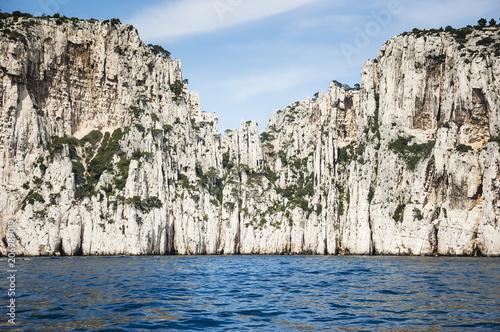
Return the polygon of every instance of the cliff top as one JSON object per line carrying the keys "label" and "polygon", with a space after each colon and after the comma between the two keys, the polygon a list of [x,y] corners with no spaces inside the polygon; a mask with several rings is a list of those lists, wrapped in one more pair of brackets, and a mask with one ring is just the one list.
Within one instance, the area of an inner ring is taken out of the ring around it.
{"label": "cliff top", "polygon": [[478,21],[478,24],[474,26],[470,25],[460,28],[454,28],[449,25],[444,28],[423,30],[415,28],[410,32],[405,32],[398,36],[413,36],[417,38],[424,37],[452,37],[459,45],[459,51],[471,42],[475,42],[475,46],[486,46],[490,51],[494,52],[494,56],[500,56],[500,24],[497,24],[496,19],[491,19],[488,24],[486,19],[483,18]]}

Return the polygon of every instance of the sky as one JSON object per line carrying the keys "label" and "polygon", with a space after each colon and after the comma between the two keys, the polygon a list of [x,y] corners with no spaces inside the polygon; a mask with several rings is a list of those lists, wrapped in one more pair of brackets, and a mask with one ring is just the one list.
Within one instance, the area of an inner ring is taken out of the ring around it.
{"label": "sky", "polygon": [[217,112],[220,132],[239,128],[241,120],[256,120],[262,132],[265,128],[271,114],[293,102],[311,97],[318,91],[327,91],[332,79],[352,86],[359,82],[364,61],[377,57],[377,52],[383,43],[391,37],[416,28],[425,29],[444,27],[450,25],[457,28],[476,24],[481,17],[500,21],[500,0],[362,0],[354,1],[332,0],[121,0],[0,0],[0,11],[7,12],[18,10],[36,15],[60,13],[69,17],[105,19],[119,18],[122,23],[135,25],[143,42],[161,45],[182,62],[183,79],[189,79],[189,89],[200,94],[202,108],[209,112]]}

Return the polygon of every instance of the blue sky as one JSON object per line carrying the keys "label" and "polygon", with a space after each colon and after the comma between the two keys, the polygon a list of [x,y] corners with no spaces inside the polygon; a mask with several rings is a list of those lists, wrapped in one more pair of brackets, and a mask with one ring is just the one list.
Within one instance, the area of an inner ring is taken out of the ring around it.
{"label": "blue sky", "polygon": [[135,25],[145,43],[160,44],[182,62],[183,76],[189,80],[189,89],[199,93],[204,110],[217,113],[219,117],[219,131],[239,128],[240,120],[257,120],[261,131],[265,129],[269,117],[276,109],[284,107],[292,102],[310,97],[319,90],[327,91],[330,81],[334,79],[352,86],[360,81],[360,72],[365,60],[376,57],[377,51],[384,42],[391,37],[414,28],[427,29],[450,25],[457,27],[476,24],[480,17],[500,19],[500,0],[363,0],[355,1],[333,0],[144,0],[140,1],[124,0],[0,0],[0,9],[5,12],[17,10],[37,15],[58,13],[71,17],[105,19],[117,17],[124,23]]}

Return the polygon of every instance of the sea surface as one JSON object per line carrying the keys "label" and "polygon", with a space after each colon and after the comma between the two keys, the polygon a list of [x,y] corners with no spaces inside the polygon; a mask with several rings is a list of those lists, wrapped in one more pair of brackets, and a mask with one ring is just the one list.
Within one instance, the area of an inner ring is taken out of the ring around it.
{"label": "sea surface", "polygon": [[3,312],[1,316],[0,330],[39,331],[319,331],[446,331],[481,330],[500,331],[500,258],[400,257],[312,256],[159,256],[153,257],[74,257],[18,259],[16,279],[16,325],[9,324],[7,313],[8,295],[7,260],[0,260],[0,266],[4,266],[0,287]]}

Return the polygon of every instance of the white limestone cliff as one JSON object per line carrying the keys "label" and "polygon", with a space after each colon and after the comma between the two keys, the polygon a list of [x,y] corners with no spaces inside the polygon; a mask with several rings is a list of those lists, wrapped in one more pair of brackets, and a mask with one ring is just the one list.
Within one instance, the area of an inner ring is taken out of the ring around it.
{"label": "white limestone cliff", "polygon": [[402,34],[383,45],[376,60],[367,61],[361,74],[361,89],[347,91],[333,83],[327,93],[319,93],[317,99],[296,102],[272,115],[266,130],[261,136],[255,122],[242,122],[240,130],[218,135],[217,116],[202,111],[198,96],[183,85],[180,62],[154,52],[141,42],[135,29],[113,20],[109,22],[13,17],[2,20],[11,33],[0,33],[0,238],[0,254],[7,254],[6,234],[8,221],[16,222],[16,242],[18,255],[265,254],[329,254],[500,255],[500,163],[499,56],[500,30],[496,27],[462,31]]}

